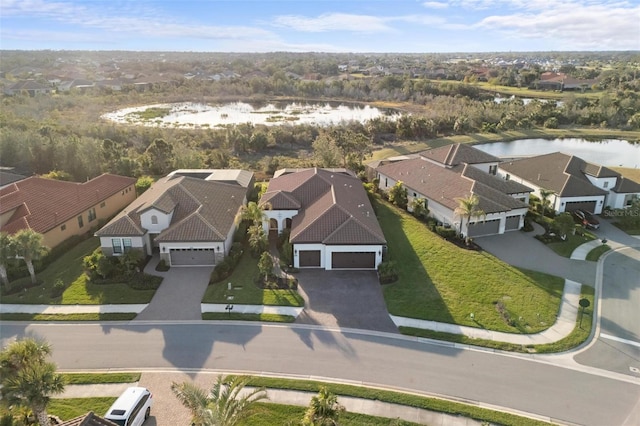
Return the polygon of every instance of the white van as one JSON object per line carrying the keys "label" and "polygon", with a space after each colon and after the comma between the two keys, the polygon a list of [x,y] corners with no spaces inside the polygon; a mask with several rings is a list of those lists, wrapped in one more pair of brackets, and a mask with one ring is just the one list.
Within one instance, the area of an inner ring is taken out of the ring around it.
{"label": "white van", "polygon": [[152,395],[150,391],[143,387],[129,387],[123,392],[109,409],[104,417],[105,418],[121,426],[141,426],[150,415],[150,410],[153,403]]}

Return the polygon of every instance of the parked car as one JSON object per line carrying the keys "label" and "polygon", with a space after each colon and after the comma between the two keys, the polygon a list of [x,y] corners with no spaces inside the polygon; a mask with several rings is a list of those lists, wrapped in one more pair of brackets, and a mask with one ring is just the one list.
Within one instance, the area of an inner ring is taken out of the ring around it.
{"label": "parked car", "polygon": [[130,387],[125,390],[109,409],[104,418],[110,420],[115,423],[122,426],[139,426],[143,424],[150,415],[151,406],[153,405],[153,397],[150,391],[143,387]]}
{"label": "parked car", "polygon": [[579,222],[584,226],[591,229],[599,229],[599,222],[597,218],[591,213],[587,211],[581,210],[574,210],[573,213]]}

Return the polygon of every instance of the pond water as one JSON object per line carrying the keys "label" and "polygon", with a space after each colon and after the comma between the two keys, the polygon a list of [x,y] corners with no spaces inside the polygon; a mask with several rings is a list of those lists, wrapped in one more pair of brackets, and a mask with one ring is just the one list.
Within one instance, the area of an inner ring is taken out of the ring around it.
{"label": "pond water", "polygon": [[301,102],[271,103],[256,105],[243,102],[235,102],[222,105],[212,105],[201,103],[185,103],[149,105],[123,109],[111,113],[103,114],[103,118],[120,123],[125,123],[159,127],[194,128],[204,128],[246,123],[268,125],[297,124],[309,124],[323,126],[352,121],[364,122],[377,117],[386,116],[395,119],[396,113],[369,106],[351,105],[340,103],[307,103]]}
{"label": "pond water", "polygon": [[515,157],[546,154],[559,151],[568,154],[577,156],[587,161],[606,166],[617,166],[633,168],[640,168],[640,144],[634,144],[624,140],[607,139],[600,141],[589,141],[578,138],[570,138],[566,139],[526,139],[503,142],[498,142],[475,145],[480,150],[499,157]]}

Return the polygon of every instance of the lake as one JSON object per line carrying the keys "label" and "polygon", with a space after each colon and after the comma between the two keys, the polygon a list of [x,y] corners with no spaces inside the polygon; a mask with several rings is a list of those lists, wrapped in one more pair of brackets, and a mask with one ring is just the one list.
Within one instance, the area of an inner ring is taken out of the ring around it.
{"label": "lake", "polygon": [[640,144],[633,144],[625,140],[606,139],[601,141],[589,141],[578,138],[569,138],[565,139],[526,139],[503,142],[498,142],[474,145],[474,147],[493,155],[500,157],[516,157],[546,154],[558,151],[579,157],[587,161],[606,166],[617,166],[633,168],[640,168]]}
{"label": "lake", "polygon": [[323,126],[352,121],[357,121],[363,123],[374,118],[385,116],[394,119],[398,114],[366,105],[350,105],[342,103],[312,103],[298,102],[270,103],[253,105],[245,102],[236,102],[219,105],[213,105],[187,102],[189,103],[161,104],[149,105],[123,109],[110,113],[104,114],[102,118],[120,123],[124,123],[158,127],[199,128],[218,127],[233,124],[249,123],[265,125],[300,124],[309,124]]}

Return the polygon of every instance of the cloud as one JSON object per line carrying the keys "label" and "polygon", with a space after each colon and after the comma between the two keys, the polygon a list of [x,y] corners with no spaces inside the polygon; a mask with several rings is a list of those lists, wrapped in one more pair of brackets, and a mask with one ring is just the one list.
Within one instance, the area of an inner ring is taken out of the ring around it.
{"label": "cloud", "polygon": [[435,1],[428,1],[423,3],[423,6],[427,8],[434,9],[445,9],[449,7],[448,3]]}
{"label": "cloud", "polygon": [[276,17],[272,23],[276,26],[303,32],[317,32],[340,31],[346,31],[362,33],[383,32],[394,31],[391,27],[387,26],[385,18],[368,15],[361,15],[337,13],[329,13],[321,15],[316,18],[300,16],[301,15],[284,15]]}
{"label": "cloud", "polygon": [[[626,3],[604,4],[569,2],[561,2],[555,5],[547,4],[546,8],[534,12],[530,10],[511,14],[487,16],[472,27],[502,32],[511,38],[528,39],[543,39],[556,44],[558,50],[576,48],[593,50],[624,49],[638,49],[640,37],[640,27],[637,20],[640,15],[640,6],[636,5],[632,7]],[[534,1],[531,3],[540,5],[542,3]]]}

